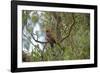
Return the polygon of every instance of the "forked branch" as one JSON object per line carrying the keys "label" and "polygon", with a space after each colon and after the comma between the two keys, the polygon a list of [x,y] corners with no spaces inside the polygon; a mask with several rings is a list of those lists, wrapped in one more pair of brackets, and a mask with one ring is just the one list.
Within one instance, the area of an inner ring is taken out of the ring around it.
{"label": "forked branch", "polygon": [[71,26],[70,27],[68,34],[69,35],[67,35],[63,38],[59,41],[62,42],[67,38],[69,37],[73,27],[75,23],[75,21],[74,14],[72,12],[72,17],[73,21]]}

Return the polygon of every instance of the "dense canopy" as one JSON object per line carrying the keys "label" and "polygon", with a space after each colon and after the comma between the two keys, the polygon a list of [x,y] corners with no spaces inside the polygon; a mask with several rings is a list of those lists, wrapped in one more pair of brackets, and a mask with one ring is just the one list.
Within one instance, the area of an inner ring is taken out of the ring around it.
{"label": "dense canopy", "polygon": [[[59,12],[36,11],[32,10],[23,10],[22,13],[22,40],[23,44],[22,57],[23,62],[27,62],[42,61],[50,61],[67,60],[72,60],[89,59],[90,57],[90,14],[86,13],[83,13]],[[52,47],[51,47],[49,42],[45,39],[47,34],[46,35],[46,30],[49,30],[52,35],[53,38],[55,39],[56,43],[51,43],[55,45]]]}

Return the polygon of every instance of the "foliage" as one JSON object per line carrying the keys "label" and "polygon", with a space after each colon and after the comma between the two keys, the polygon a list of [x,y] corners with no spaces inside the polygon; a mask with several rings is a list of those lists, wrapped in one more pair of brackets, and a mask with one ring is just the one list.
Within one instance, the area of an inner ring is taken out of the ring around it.
{"label": "foliage", "polygon": [[[39,11],[35,11],[23,10],[22,12],[22,16],[23,36],[23,40],[22,40],[24,45],[23,46],[23,58],[27,59],[29,60],[23,60],[24,62],[37,61],[50,61],[67,60],[89,59],[90,57],[90,15],[87,13],[79,13],[61,12],[53,12]],[[52,49],[52,46],[51,48],[49,43],[47,43],[47,41],[43,40],[39,40],[39,37],[44,36],[45,38],[45,30],[47,29],[51,30],[52,33],[56,41],[56,43]],[[35,29],[38,29],[34,26],[39,25],[40,27],[41,32],[39,31],[34,32]],[[24,48],[28,48],[28,52],[25,52]],[[27,41],[28,43],[28,45],[26,47],[25,44]],[[31,46],[32,49],[30,53],[29,51]],[[39,45],[41,44],[42,46],[42,50],[41,47]],[[46,42],[47,44],[45,47]],[[30,20],[29,22],[27,21]],[[36,43],[38,44],[35,44]]]}

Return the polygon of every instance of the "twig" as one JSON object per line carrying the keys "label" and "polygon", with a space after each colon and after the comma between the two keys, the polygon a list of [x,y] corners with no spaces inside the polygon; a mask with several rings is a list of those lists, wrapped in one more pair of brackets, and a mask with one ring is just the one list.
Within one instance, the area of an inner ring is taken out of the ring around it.
{"label": "twig", "polygon": [[33,39],[37,42],[43,44],[47,43],[49,42],[45,42],[37,40],[34,38],[33,34],[35,35],[37,34],[32,33],[29,32],[26,26],[26,29],[31,36],[32,38]]}
{"label": "twig", "polygon": [[40,41],[35,39],[33,35],[30,33],[30,34],[35,41],[42,44],[49,43],[47,42]]}
{"label": "twig", "polygon": [[73,22],[71,26],[70,27],[68,35],[61,39],[60,42],[64,42],[62,41],[64,40],[68,37],[69,37],[73,27],[75,23],[74,14],[72,14],[73,20]]}
{"label": "twig", "polygon": [[23,35],[27,38],[29,42],[31,42],[32,45],[35,46],[29,38],[23,33]]}

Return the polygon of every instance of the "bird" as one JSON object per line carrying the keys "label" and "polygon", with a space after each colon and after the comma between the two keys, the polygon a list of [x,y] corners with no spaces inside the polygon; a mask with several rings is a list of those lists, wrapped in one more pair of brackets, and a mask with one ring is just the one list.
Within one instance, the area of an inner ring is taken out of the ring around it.
{"label": "bird", "polygon": [[46,31],[46,40],[49,44],[50,43],[52,49],[54,46],[54,45],[56,42],[52,34],[51,33],[51,32],[48,28]]}

